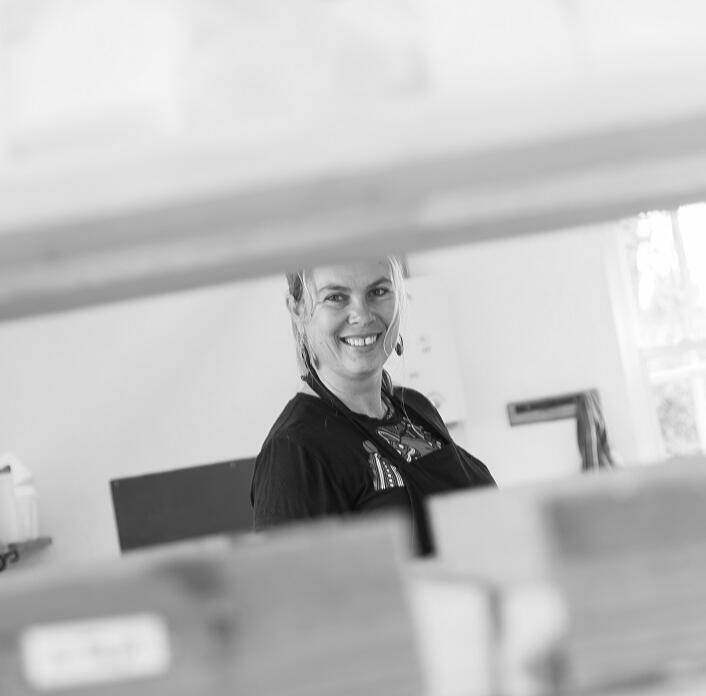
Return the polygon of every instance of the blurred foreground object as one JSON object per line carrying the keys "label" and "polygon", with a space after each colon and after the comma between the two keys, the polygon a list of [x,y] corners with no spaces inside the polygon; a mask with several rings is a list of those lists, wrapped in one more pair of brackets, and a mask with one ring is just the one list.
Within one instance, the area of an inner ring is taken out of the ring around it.
{"label": "blurred foreground object", "polygon": [[300,1],[290,6],[273,0],[37,0],[2,0],[0,8],[0,318],[5,319],[223,282],[339,260],[563,228],[706,198],[706,93],[699,88],[706,70],[706,50],[702,35],[706,10],[698,0],[680,1],[678,13],[667,0],[607,2],[488,2],[456,0]]}
{"label": "blurred foreground object", "polygon": [[436,534],[440,566],[460,576],[468,575],[495,588],[498,611],[498,639],[495,651],[495,693],[522,696],[553,694],[657,694],[698,693],[706,684],[706,663],[703,658],[706,639],[706,586],[703,582],[706,560],[706,460],[699,458],[649,467],[628,468],[555,483],[496,492],[484,491],[437,498],[432,504],[432,518]]}
{"label": "blurred foreground object", "polygon": [[349,526],[339,524],[314,526],[265,539],[238,543],[224,553],[197,551],[186,555],[175,550],[164,558],[136,553],[118,563],[66,577],[27,576],[0,592],[0,692],[14,696],[47,692],[99,694],[189,694],[336,695],[370,693],[421,695],[421,676],[411,620],[398,571],[408,543],[397,520]]}
{"label": "blurred foreground object", "polygon": [[238,540],[213,550],[203,541],[133,552],[119,562],[62,576],[25,573],[0,585],[0,691],[16,696],[45,693],[132,694],[255,693],[264,696],[384,694],[440,696],[698,696],[706,689],[706,591],[703,583],[706,536],[706,461],[699,460],[609,471],[565,481],[513,489],[461,492],[432,499],[431,511],[439,556],[428,561],[410,557],[406,526],[398,519],[365,519],[307,524]]}

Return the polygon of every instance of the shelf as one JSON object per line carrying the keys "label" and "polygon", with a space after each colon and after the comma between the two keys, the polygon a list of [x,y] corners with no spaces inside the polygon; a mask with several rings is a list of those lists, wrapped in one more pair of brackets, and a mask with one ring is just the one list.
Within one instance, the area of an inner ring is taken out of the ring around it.
{"label": "shelf", "polygon": [[52,543],[51,537],[38,537],[38,538],[22,542],[4,544],[0,544],[0,572],[4,571],[12,564],[17,562],[26,555],[30,555],[47,547]]}

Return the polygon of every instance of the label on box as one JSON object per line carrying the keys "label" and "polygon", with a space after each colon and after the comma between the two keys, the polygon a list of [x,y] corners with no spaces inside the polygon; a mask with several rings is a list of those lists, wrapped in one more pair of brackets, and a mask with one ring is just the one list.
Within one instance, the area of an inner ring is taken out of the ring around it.
{"label": "label on box", "polygon": [[159,676],[168,670],[171,660],[168,628],[161,618],[152,614],[137,614],[30,626],[20,635],[20,648],[25,678],[31,686],[38,690],[51,691],[96,684]]}

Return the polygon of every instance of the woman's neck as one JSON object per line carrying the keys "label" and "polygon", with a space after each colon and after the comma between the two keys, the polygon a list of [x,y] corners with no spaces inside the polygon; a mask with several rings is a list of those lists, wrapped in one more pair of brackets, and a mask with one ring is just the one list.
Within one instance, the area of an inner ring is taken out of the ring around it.
{"label": "woman's neck", "polygon": [[[386,406],[382,398],[382,374],[377,375],[358,381],[344,380],[346,381],[337,380],[335,376],[323,375],[319,373],[319,377],[325,386],[353,412],[376,418],[382,418],[386,411]],[[304,383],[304,392],[316,394],[308,384]]]}

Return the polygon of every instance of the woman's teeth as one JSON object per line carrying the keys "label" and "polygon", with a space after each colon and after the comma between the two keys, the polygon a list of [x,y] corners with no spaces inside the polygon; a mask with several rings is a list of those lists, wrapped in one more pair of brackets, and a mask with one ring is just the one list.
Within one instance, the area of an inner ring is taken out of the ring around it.
{"label": "woman's teeth", "polygon": [[352,337],[342,338],[342,341],[352,346],[357,347],[361,347],[371,345],[377,340],[377,335],[373,335],[365,337]]}

